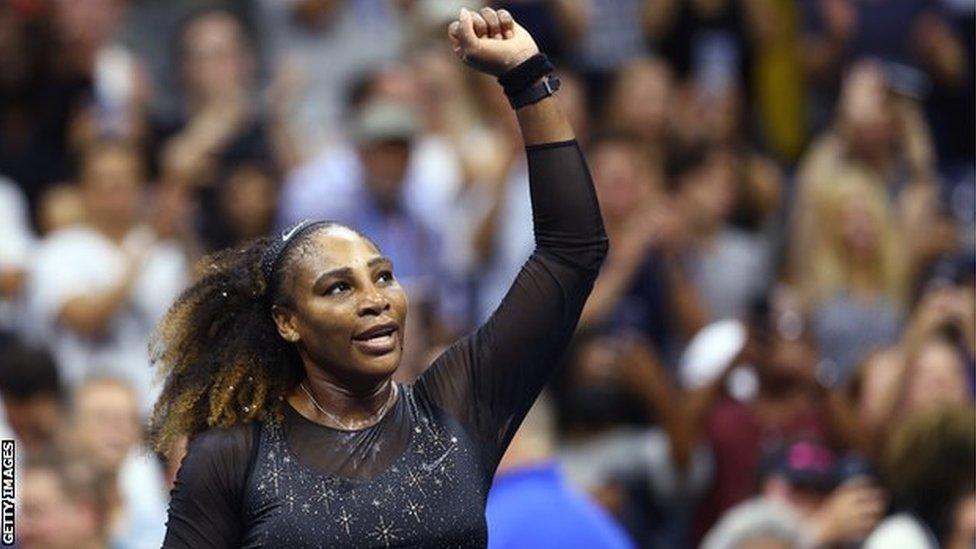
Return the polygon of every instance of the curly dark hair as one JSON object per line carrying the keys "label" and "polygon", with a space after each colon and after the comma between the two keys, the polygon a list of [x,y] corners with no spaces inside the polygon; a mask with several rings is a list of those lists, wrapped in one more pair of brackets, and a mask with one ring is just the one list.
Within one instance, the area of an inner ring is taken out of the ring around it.
{"label": "curly dark hair", "polygon": [[155,329],[149,343],[150,359],[158,378],[165,378],[163,388],[150,417],[150,439],[155,450],[168,455],[176,439],[184,434],[190,438],[211,427],[228,427],[272,416],[280,420],[284,398],[304,377],[303,365],[295,346],[280,337],[271,313],[272,305],[290,305],[290,289],[297,259],[309,250],[312,235],[337,223],[316,224],[314,229],[299,233],[285,249],[269,281],[263,268],[268,250],[278,242],[270,237],[255,239],[236,248],[219,251],[204,258],[197,264],[197,280],[181,294]]}

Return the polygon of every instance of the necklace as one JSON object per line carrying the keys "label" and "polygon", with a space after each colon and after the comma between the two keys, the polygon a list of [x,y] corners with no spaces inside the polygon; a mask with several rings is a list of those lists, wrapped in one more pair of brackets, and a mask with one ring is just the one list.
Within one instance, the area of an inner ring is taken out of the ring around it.
{"label": "necklace", "polygon": [[[357,429],[350,427],[340,418],[324,409],[317,401],[303,381],[299,385],[308,398],[309,401],[318,411],[344,430],[352,431]],[[375,413],[373,417],[382,418],[391,407],[396,400],[397,390],[395,382],[390,393],[390,397],[380,410]]]}

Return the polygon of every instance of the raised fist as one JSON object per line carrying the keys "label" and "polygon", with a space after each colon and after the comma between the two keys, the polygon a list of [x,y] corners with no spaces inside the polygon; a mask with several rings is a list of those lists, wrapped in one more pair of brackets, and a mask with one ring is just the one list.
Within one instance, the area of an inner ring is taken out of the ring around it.
{"label": "raised fist", "polygon": [[497,10],[486,7],[477,12],[462,8],[458,19],[450,24],[448,33],[455,54],[464,62],[480,71],[496,76],[503,74],[539,52],[538,47],[529,33],[515,21],[509,12],[503,9]]}

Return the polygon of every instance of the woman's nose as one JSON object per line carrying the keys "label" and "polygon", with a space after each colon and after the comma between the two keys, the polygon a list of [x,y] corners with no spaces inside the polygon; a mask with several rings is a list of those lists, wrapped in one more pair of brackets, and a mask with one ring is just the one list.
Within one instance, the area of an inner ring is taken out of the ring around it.
{"label": "woman's nose", "polygon": [[365,294],[360,304],[360,315],[372,314],[375,315],[387,310],[390,308],[390,302],[383,293],[374,288],[373,288]]}

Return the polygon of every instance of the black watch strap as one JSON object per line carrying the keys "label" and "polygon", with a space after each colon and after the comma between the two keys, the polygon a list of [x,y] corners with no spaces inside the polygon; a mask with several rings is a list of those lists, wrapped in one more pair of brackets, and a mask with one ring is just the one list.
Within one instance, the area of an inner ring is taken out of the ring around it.
{"label": "black watch strap", "polygon": [[541,81],[533,85],[521,92],[517,94],[507,96],[512,108],[517,110],[522,107],[533,104],[555,93],[560,87],[561,83],[558,77],[554,74],[549,74],[542,77]]}

